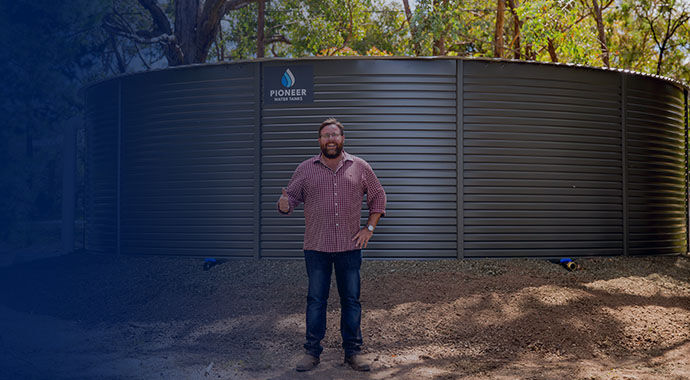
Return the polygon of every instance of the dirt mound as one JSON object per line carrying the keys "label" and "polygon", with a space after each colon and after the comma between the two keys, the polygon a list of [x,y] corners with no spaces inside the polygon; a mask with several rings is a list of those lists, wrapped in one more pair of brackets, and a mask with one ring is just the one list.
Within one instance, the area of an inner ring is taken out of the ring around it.
{"label": "dirt mound", "polygon": [[[559,264],[537,259],[406,261],[364,261],[362,271],[363,332],[367,356],[373,361],[371,374],[356,374],[341,364],[338,297],[334,283],[329,303],[328,328],[321,365],[307,378],[574,378],[591,379],[690,378],[690,258],[665,256],[577,259],[580,270],[569,271]],[[38,378],[48,373],[55,377],[122,378],[295,378],[293,367],[301,351],[307,275],[302,260],[227,260],[204,271],[202,259],[194,258],[100,256],[75,254],[19,264],[0,269],[1,298],[4,311],[0,332],[3,353],[12,352],[12,359],[1,364],[13,375]],[[31,338],[27,324],[31,321],[50,327],[40,329],[45,336],[65,332],[51,340]],[[66,365],[47,373],[42,362],[58,355]]]}

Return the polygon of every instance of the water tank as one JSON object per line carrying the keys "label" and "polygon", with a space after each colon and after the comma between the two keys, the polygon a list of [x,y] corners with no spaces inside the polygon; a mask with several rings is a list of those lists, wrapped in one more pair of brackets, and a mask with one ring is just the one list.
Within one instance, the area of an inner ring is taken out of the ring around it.
{"label": "water tank", "polygon": [[[688,252],[687,125],[687,89],[681,84],[664,78],[614,70],[528,62],[442,58],[355,58],[270,59],[250,62],[186,66],[122,76],[94,84],[87,89],[87,159],[85,248],[92,251],[136,254],[253,257],[300,257],[305,222],[300,208],[290,217],[279,216],[274,205],[298,163],[319,153],[318,126],[327,117],[337,117],[345,126],[345,150],[370,162],[388,194],[387,211],[365,253],[366,257],[387,258],[540,257],[671,254]],[[363,207],[362,223],[368,215]]]}

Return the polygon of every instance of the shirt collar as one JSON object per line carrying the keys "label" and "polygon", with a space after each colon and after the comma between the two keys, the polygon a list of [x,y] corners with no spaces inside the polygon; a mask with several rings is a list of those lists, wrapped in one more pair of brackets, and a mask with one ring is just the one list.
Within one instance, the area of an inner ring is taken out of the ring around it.
{"label": "shirt collar", "polygon": [[[348,161],[353,161],[353,157],[350,154],[343,150],[342,152],[343,156],[343,162]],[[322,153],[320,153],[318,154],[312,158],[312,162],[315,163],[321,162],[321,159]]]}

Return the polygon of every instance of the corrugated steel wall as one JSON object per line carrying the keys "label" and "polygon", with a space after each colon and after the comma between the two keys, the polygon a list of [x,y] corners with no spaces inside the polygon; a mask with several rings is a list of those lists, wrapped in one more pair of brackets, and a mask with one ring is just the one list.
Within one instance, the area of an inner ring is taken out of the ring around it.
{"label": "corrugated steel wall", "polygon": [[[346,125],[345,150],[369,161],[388,193],[387,216],[382,220],[365,254],[369,257],[433,258],[448,257],[576,256],[675,253],[687,250],[687,117],[685,93],[680,87],[656,78],[604,70],[512,62],[441,59],[341,59],[335,60],[276,60],[239,64],[184,67],[135,75],[104,82],[88,89],[89,150],[88,161],[87,249],[149,254],[178,254],[208,256],[300,257],[304,225],[301,208],[288,218],[277,214],[275,203],[298,163],[318,153],[318,124],[327,117],[335,116]],[[313,65],[314,103],[294,105],[261,104],[263,67],[297,65]],[[363,207],[362,224],[368,215]]]}
{"label": "corrugated steel wall", "polygon": [[612,72],[591,70],[583,71],[565,67],[476,61],[464,63],[463,84],[463,128],[464,256],[537,256],[614,255],[623,253],[622,142],[619,74]]}
{"label": "corrugated steel wall", "polygon": [[87,250],[99,252],[111,252],[117,248],[117,222],[118,214],[117,197],[118,169],[117,165],[119,132],[119,81],[115,80],[102,83],[88,89],[86,96],[87,100],[85,114],[88,127],[87,133],[86,154],[86,178],[85,183],[88,190],[85,194],[85,237],[84,246]]}
{"label": "corrugated steel wall", "polygon": [[687,171],[685,112],[685,101],[683,91],[677,87],[656,79],[625,76],[625,106],[627,137],[627,165],[629,213],[629,254],[684,253],[687,248]]}
{"label": "corrugated steel wall", "polygon": [[255,169],[258,111],[257,65],[245,64],[194,68],[149,73],[143,78],[132,76],[123,81],[123,114],[121,176],[121,251],[125,253],[255,256],[255,193],[258,177]]}
{"label": "corrugated steel wall", "polygon": [[[456,65],[454,61],[345,61],[314,63],[314,103],[310,105],[278,106],[264,106],[262,117],[262,190],[261,251],[263,256],[302,256],[304,221],[301,207],[290,218],[278,215],[275,205],[282,187],[286,186],[292,173],[300,162],[319,153],[318,126],[327,116],[337,117],[345,126],[345,150],[368,161],[384,186],[388,198],[387,213],[365,253],[369,257],[457,257],[456,118]],[[368,213],[363,211],[362,224],[366,222]]]}

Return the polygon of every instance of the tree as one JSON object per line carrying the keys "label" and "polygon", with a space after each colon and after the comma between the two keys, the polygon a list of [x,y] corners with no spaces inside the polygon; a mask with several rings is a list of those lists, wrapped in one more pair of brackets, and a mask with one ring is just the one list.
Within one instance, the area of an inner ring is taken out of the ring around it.
{"label": "tree", "polygon": [[504,28],[505,12],[506,0],[497,0],[495,29],[494,46],[494,57],[500,58],[503,57],[504,45]]}
{"label": "tree", "polygon": [[[598,36],[598,40],[601,47],[602,55],[602,61],[606,67],[610,67],[609,52],[606,36],[604,23],[602,15],[602,8],[599,4],[597,0],[580,0],[586,9],[588,9],[591,15],[594,19],[596,23]],[[604,9],[613,3],[613,0],[609,0],[607,4],[603,7]]]}
{"label": "tree", "polygon": [[[314,55],[407,55],[414,54],[411,37],[408,33],[409,27],[401,4],[383,0],[349,0],[338,2],[319,0],[306,1],[288,0],[274,0],[266,3],[264,22],[264,36],[265,55],[277,57],[289,56],[294,57]],[[260,57],[258,32],[262,29],[259,25],[259,5],[255,3],[236,11],[230,12],[222,18],[218,37],[212,46],[209,60],[248,59]]]}
{"label": "tree", "polygon": [[687,23],[690,18],[690,11],[686,2],[675,0],[643,0],[636,2],[634,9],[638,17],[645,21],[650,31],[654,42],[658,50],[658,57],[656,67],[656,74],[661,75],[665,56],[668,50],[675,48],[680,45],[678,38],[680,29]]}
{"label": "tree", "polygon": [[493,56],[495,23],[491,16],[495,14],[495,8],[487,6],[487,2],[478,0],[456,1],[418,0],[414,17],[422,54],[427,55]]}
{"label": "tree", "polygon": [[[153,28],[153,22],[148,13],[136,0],[122,0],[113,2],[106,8],[106,12],[101,18],[101,31],[107,35],[107,42],[103,47],[101,56],[103,64],[112,74],[123,74],[129,72],[134,67],[143,66],[146,70],[167,65],[167,61],[164,53],[157,44],[143,43],[137,39],[132,39],[123,34],[114,33],[109,27],[112,23],[128,29],[129,33],[133,33],[137,30],[148,30]],[[170,12],[170,8],[165,7],[166,12]]]}
{"label": "tree", "polygon": [[[596,17],[589,17],[592,12],[585,1],[541,0],[523,1],[515,10],[522,23],[520,38],[525,42],[525,54],[529,57],[528,53],[533,45],[532,59],[542,60],[548,57],[553,62],[568,62],[592,65],[598,65],[609,56],[599,53],[603,49],[602,40],[606,46],[605,35],[599,33]],[[601,13],[614,2],[609,1],[607,5],[598,7],[597,13]],[[600,25],[604,28],[603,20]]]}
{"label": "tree", "polygon": [[522,27],[522,23],[515,9],[518,7],[518,0],[508,0],[508,5],[512,16],[513,36],[509,47],[513,52],[515,59],[520,59],[522,58],[520,42],[520,30]]}
{"label": "tree", "polygon": [[286,47],[292,43],[284,34],[290,21],[285,2],[274,0],[264,2],[262,12],[260,2],[254,3],[240,9],[227,13],[221,20],[217,38],[213,42],[208,60],[217,61],[259,58],[263,56],[284,56],[288,54]]}
{"label": "tree", "polygon": [[258,4],[259,4],[258,8],[257,23],[257,39],[256,37],[257,45],[256,54],[257,58],[263,58],[265,53],[264,48],[265,42],[264,38],[265,16],[265,0],[258,0]]}
{"label": "tree", "polygon": [[298,20],[288,35],[293,43],[292,48],[294,52],[301,52],[315,54],[335,55],[348,48],[358,51],[366,49],[361,43],[367,33],[366,29],[370,24],[371,13],[368,11],[373,8],[372,0],[336,0],[332,1],[312,0],[306,0],[294,7],[291,13],[291,19]]}
{"label": "tree", "polygon": [[412,12],[408,0],[403,0],[403,4],[405,13],[406,21],[409,28],[411,40],[413,45],[413,51],[415,56],[419,56],[421,51],[419,45],[419,38],[417,35],[417,31],[415,25],[412,20]]}
{"label": "tree", "polygon": [[[170,66],[205,62],[218,33],[221,18],[229,11],[240,9],[259,0],[176,0],[172,6],[169,2],[164,8],[155,0],[137,0],[140,7],[146,11],[151,20],[150,27],[146,29],[139,29],[133,26],[131,21],[114,12],[104,19],[103,26],[111,33],[142,44],[157,44],[161,46]],[[170,20],[170,10],[174,5],[174,24]]]}

